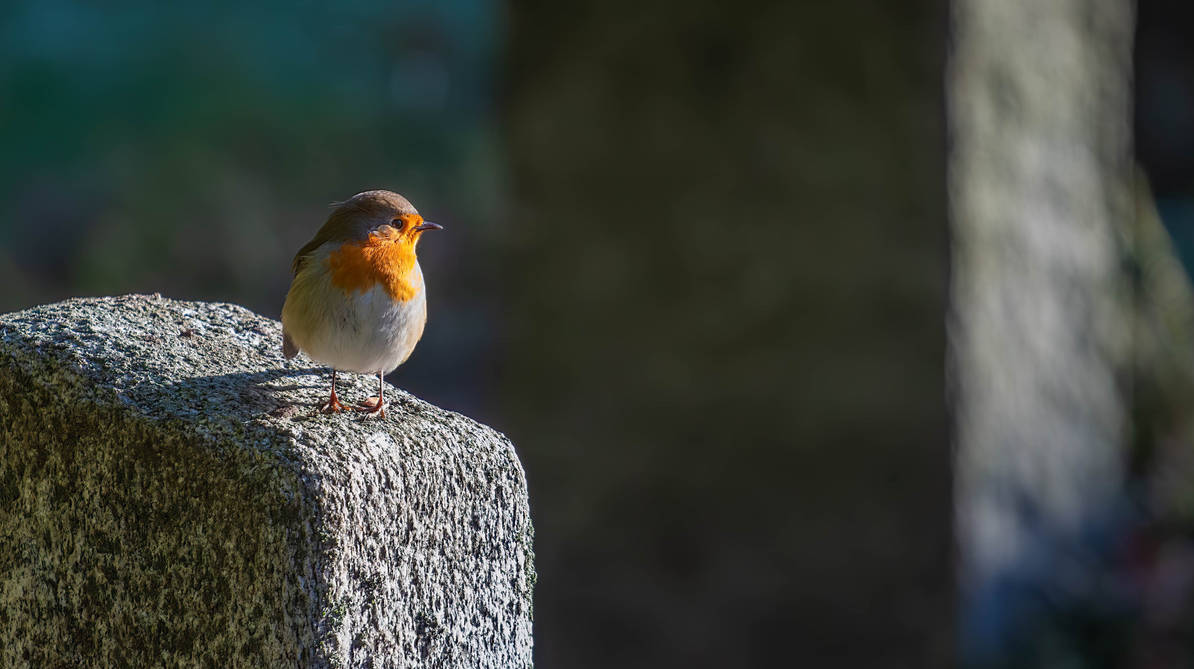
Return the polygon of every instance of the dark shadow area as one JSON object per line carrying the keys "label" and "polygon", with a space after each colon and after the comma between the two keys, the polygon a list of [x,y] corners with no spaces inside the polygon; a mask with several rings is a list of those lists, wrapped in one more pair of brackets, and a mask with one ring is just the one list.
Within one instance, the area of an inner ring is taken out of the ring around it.
{"label": "dark shadow area", "polygon": [[[216,375],[196,376],[183,381],[160,386],[167,389],[174,387],[180,390],[179,396],[200,396],[211,403],[228,407],[234,418],[244,420],[290,405],[279,399],[275,393],[302,389],[326,393],[328,385],[304,380],[280,384],[272,383],[279,380],[312,375],[327,376],[327,368],[312,367],[303,369],[284,368],[257,372],[245,372]],[[313,399],[302,408],[316,409],[321,403]],[[137,397],[135,391],[128,393],[131,398]]]}
{"label": "dark shadow area", "polygon": [[[294,420],[335,420],[339,419],[362,420],[363,414],[350,410],[334,415],[321,414],[317,410],[326,402],[330,380],[330,371],[323,367],[281,368],[263,371],[196,376],[181,381],[155,384],[143,383],[123,393],[134,405],[154,406],[164,394],[173,397],[200,397],[204,406],[191,408],[196,412],[217,411],[225,418],[244,423],[269,416]],[[375,393],[375,376],[339,374],[337,380],[337,392],[346,404],[351,404]],[[418,405],[408,394],[389,388],[385,398],[389,419],[400,420],[402,411],[416,410]],[[278,393],[305,390],[303,400],[297,403],[280,397]]]}
{"label": "dark shadow area", "polygon": [[1135,90],[1135,139],[1137,156],[1142,168],[1148,175],[1159,212],[1187,269],[1194,267],[1194,43],[1190,38],[1190,26],[1194,24],[1194,5],[1178,0],[1139,0],[1134,68]]}
{"label": "dark shadow area", "polygon": [[951,644],[950,475],[943,396],[945,237],[944,122],[941,99],[946,3],[649,2],[513,3],[504,128],[513,172],[509,227],[517,240],[506,257],[500,295],[505,331],[499,381],[502,426],[515,438],[527,467],[537,531],[536,653],[539,663],[551,667],[948,666]]}

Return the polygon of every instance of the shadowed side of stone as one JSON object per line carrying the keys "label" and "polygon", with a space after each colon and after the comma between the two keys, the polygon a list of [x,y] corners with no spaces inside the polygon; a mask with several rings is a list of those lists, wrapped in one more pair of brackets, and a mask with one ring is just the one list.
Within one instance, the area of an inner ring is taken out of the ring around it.
{"label": "shadowed side of stone", "polygon": [[[219,664],[235,657],[255,666],[441,666],[524,667],[531,664],[532,533],[523,472],[509,440],[486,427],[391,388],[388,421],[366,422],[353,415],[324,416],[313,412],[326,390],[325,370],[307,360],[283,361],[278,324],[235,306],[132,296],[62,302],[0,317],[0,639],[0,665]],[[345,376],[339,393],[351,401],[368,396],[370,379]]]}
{"label": "shadowed side of stone", "polygon": [[272,666],[312,660],[317,643],[318,593],[305,584],[315,582],[309,559],[300,551],[318,541],[300,521],[296,476],[274,468],[224,460],[183,437],[112,407],[97,407],[80,400],[85,388],[48,389],[28,374],[6,367],[0,379],[0,588],[0,622],[6,642],[0,652],[4,666],[49,666],[99,661],[145,663],[196,660],[213,663],[229,656],[255,657]]}

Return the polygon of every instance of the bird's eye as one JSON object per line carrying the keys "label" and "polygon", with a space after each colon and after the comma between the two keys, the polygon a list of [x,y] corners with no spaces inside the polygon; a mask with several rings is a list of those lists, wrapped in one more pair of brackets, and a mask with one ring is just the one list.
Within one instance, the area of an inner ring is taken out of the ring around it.
{"label": "bird's eye", "polygon": [[403,228],[405,222],[402,218],[398,217],[399,218],[394,218],[391,222],[392,226],[400,230]]}

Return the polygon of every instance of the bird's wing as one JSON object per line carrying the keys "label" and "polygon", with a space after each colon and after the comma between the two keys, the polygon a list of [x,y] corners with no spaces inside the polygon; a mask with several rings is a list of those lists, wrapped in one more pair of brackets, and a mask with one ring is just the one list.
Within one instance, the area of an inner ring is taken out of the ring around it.
{"label": "bird's wing", "polygon": [[351,229],[351,216],[355,210],[347,210],[342,207],[334,211],[313,238],[297,252],[292,262],[292,273],[296,275],[314,251],[322,245],[330,241],[346,240]]}
{"label": "bird's wing", "polygon": [[296,276],[304,264],[315,250],[331,238],[331,234],[325,234],[327,226],[325,225],[312,239],[297,252],[292,262],[292,273]]}

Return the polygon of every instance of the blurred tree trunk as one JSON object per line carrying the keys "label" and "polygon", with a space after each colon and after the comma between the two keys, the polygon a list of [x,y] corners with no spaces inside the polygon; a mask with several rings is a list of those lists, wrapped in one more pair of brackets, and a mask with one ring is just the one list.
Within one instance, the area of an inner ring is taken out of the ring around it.
{"label": "blurred tree trunk", "polygon": [[1131,60],[1134,8],[1130,0],[956,0],[953,13],[953,40],[947,82],[952,141],[949,169],[953,243],[949,340],[956,446],[956,516],[963,598],[1022,566],[1042,544],[1073,541],[1115,503],[1122,488],[1131,421],[1132,279],[1124,264],[1133,219],[1131,137]]}

